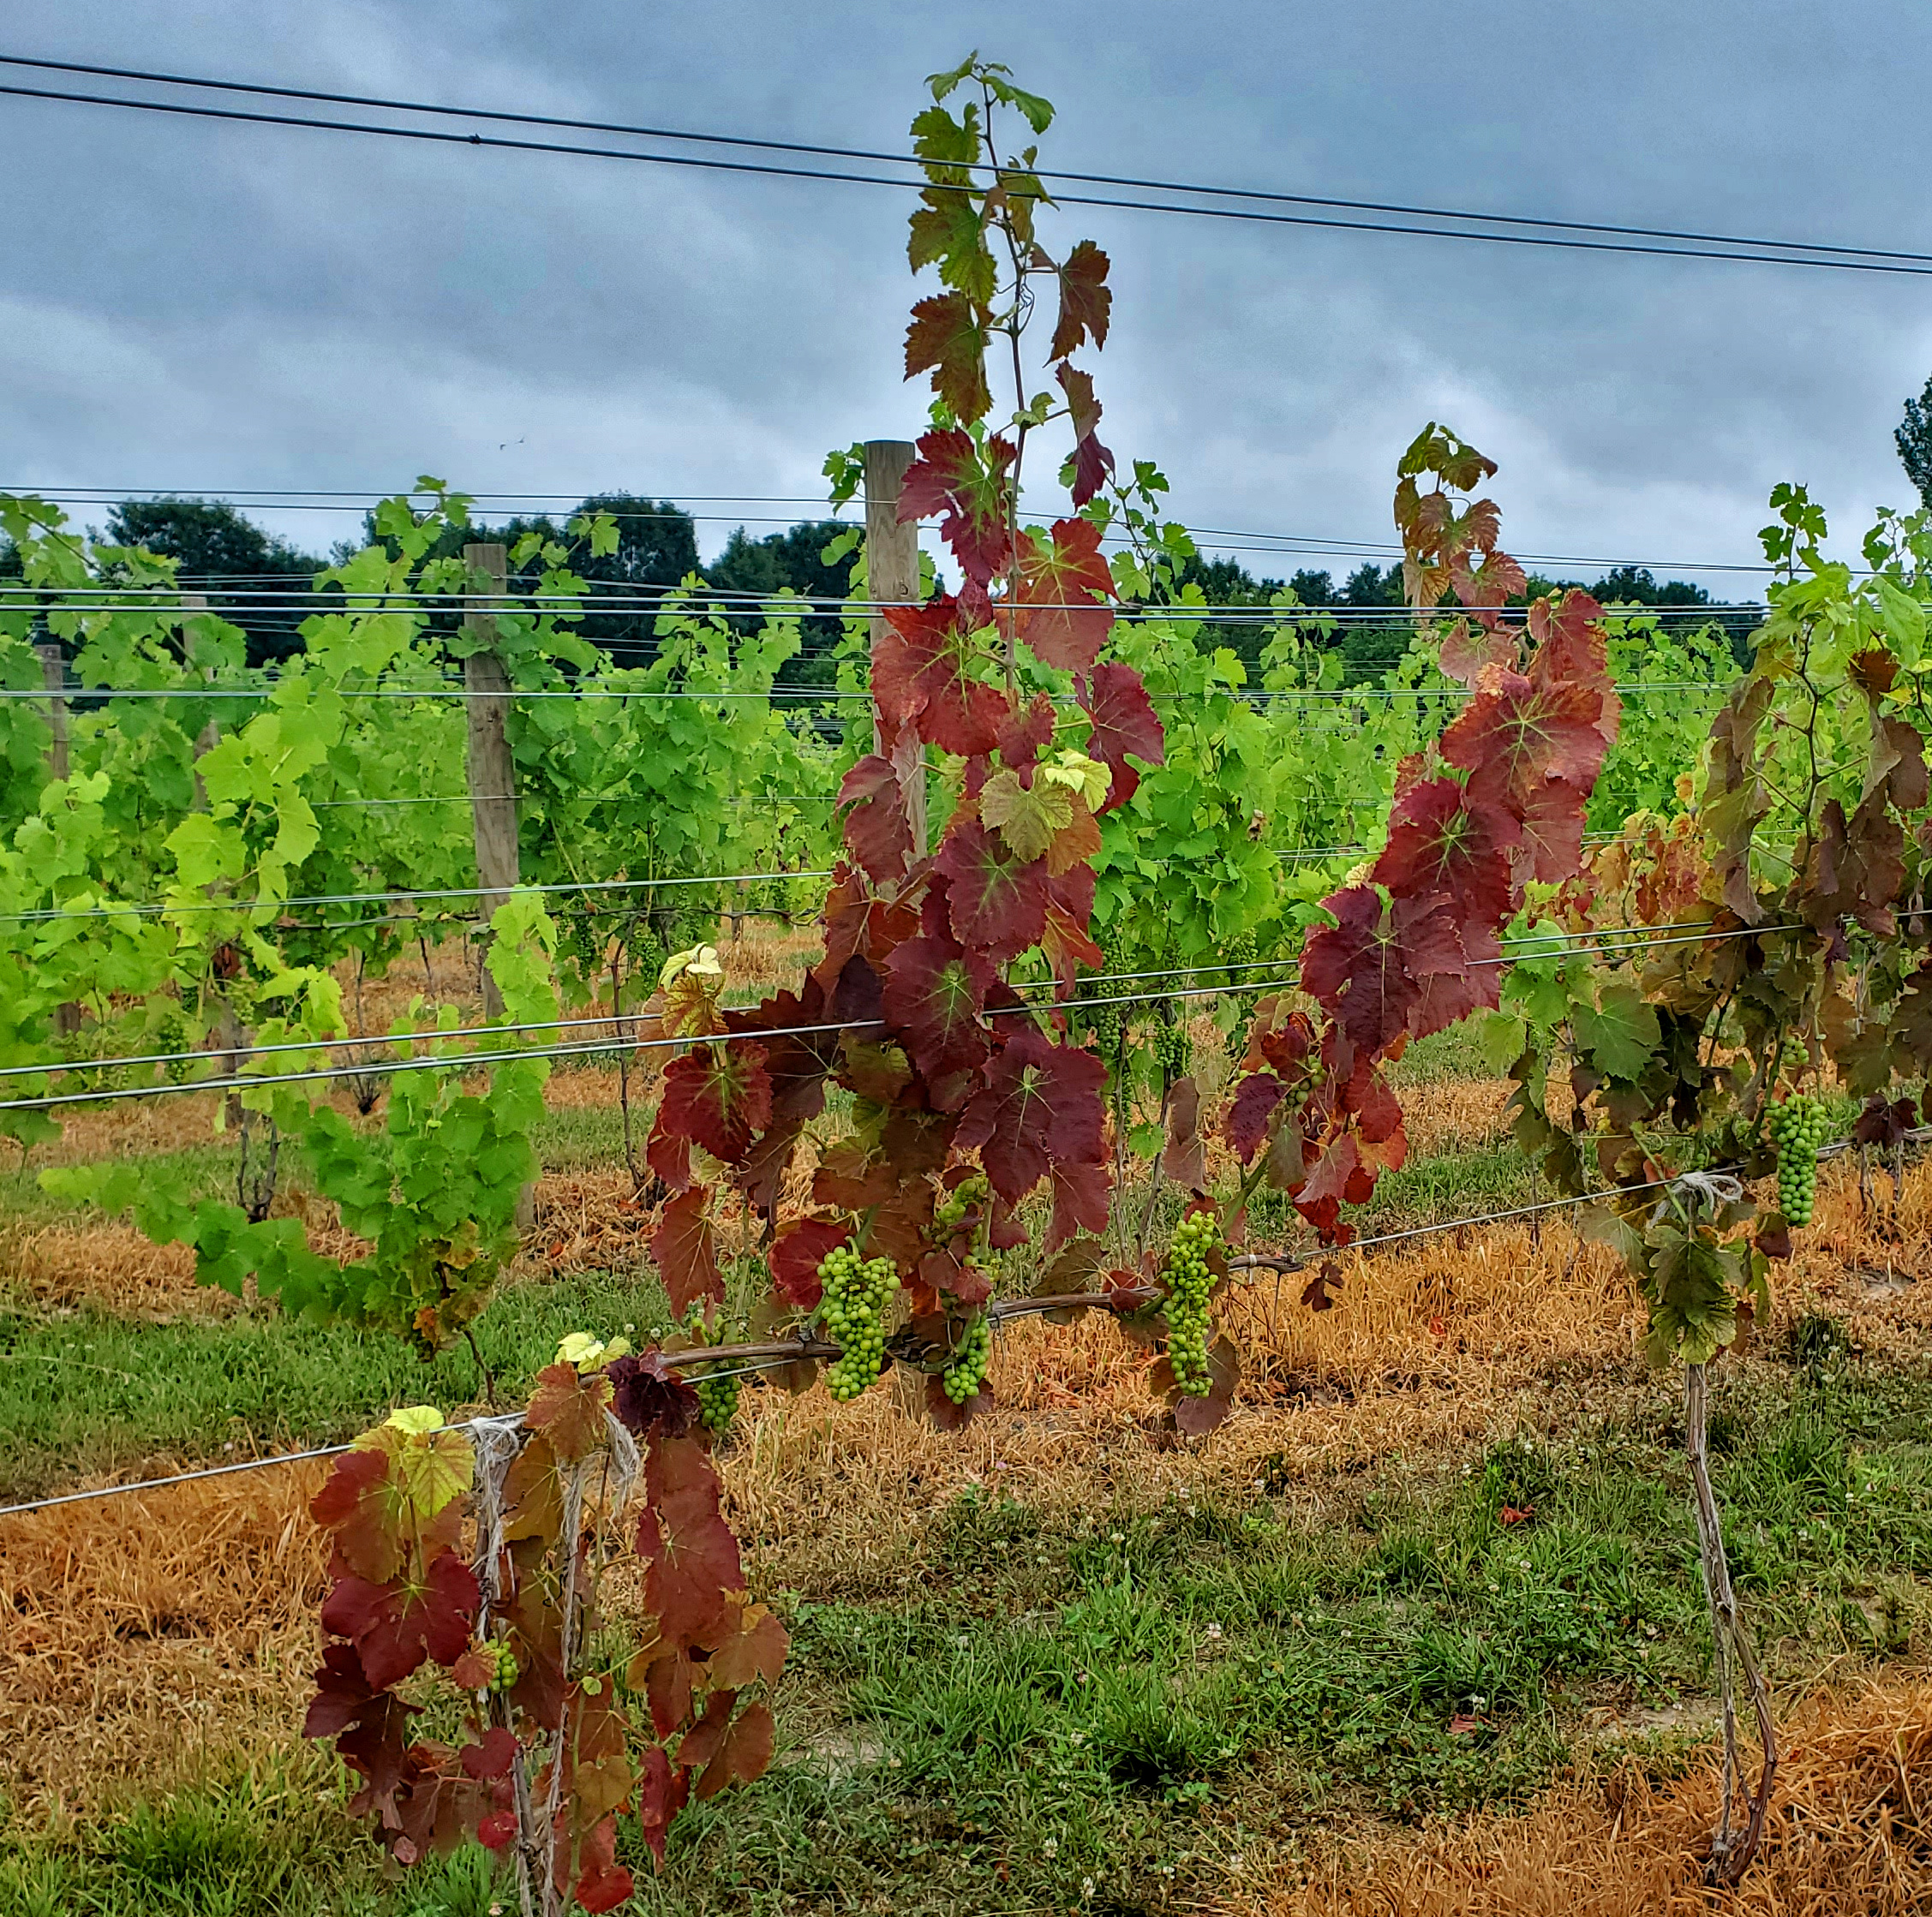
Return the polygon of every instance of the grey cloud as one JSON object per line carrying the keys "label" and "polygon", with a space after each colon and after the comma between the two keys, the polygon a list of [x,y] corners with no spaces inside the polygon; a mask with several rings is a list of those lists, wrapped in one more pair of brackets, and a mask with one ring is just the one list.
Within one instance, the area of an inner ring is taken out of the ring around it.
{"label": "grey cloud", "polygon": [[[827,446],[918,427],[924,396],[895,376],[906,303],[902,196],[850,188],[226,127],[0,99],[0,161],[14,187],[0,319],[11,374],[0,397],[9,482],[212,487],[392,485],[428,469],[476,488],[810,493]],[[544,8],[314,0],[298,9],[16,0],[11,49],[379,93],[896,148],[925,73],[977,44],[1061,105],[1049,152],[1061,164],[1322,192],[1932,249],[1923,201],[1923,118],[1899,75],[1923,69],[1932,20],[1909,4],[1492,7],[1223,5],[978,6],[946,15],[879,5]],[[1751,558],[1768,485],[1803,476],[1854,534],[1873,504],[1905,501],[1889,437],[1902,400],[1932,369],[1932,284],[1226,224],[1068,207],[1061,230],[1095,234],[1115,256],[1120,297],[1100,385],[1115,444],[1168,469],[1181,516],[1204,525],[1384,539],[1392,459],[1424,418],[1447,417],[1498,459],[1507,534],[1522,550],[1673,560]]]}

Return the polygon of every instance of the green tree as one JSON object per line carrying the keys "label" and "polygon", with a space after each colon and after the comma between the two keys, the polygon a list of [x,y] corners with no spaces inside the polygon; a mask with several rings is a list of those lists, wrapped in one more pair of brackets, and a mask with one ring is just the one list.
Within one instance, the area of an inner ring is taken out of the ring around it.
{"label": "green tree", "polygon": [[1929,377],[1920,397],[1905,401],[1903,422],[1894,432],[1894,441],[1903,466],[1927,508],[1932,508],[1932,377]]}
{"label": "green tree", "polygon": [[147,500],[124,500],[111,509],[105,535],[109,546],[135,547],[176,561],[182,586],[206,594],[212,607],[224,608],[248,636],[248,655],[251,665],[283,658],[302,649],[298,627],[310,608],[295,603],[239,605],[220,588],[254,589],[258,594],[304,586],[326,563],[259,526],[227,502],[170,496]]}

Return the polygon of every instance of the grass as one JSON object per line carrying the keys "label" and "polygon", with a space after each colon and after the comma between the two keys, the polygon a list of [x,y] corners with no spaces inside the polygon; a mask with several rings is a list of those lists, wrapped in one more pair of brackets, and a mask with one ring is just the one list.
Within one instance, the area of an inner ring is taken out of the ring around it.
{"label": "grass", "polygon": [[[426,1365],[390,1335],[294,1322],[272,1313],[149,1323],[91,1310],[50,1313],[0,1310],[0,1496],[8,1501],[39,1495],[76,1474],[117,1472],[155,1456],[198,1460],[227,1454],[343,1442],[398,1403],[434,1402],[446,1409],[483,1402],[483,1381],[468,1347],[458,1344]],[[668,1309],[655,1278],[595,1275],[508,1285],[476,1326],[476,1340],[505,1403],[519,1402],[565,1332],[586,1329],[613,1335],[625,1326],[662,1321]]]}
{"label": "grass", "polygon": [[[1652,1775],[1683,1769],[1683,1741],[1644,1728],[1675,1718],[1708,1729],[1708,1649],[1676,1428],[1663,1412],[1648,1419],[1505,1438],[1427,1476],[1396,1466],[1335,1484],[1318,1510],[1260,1478],[1237,1496],[1189,1492],[1062,1514],[972,1485],[932,1512],[912,1580],[869,1602],[778,1594],[794,1636],[772,1772],[680,1823],[662,1878],[642,1870],[637,1909],[662,1917],[763,1917],[874,1909],[926,1913],[1195,1908],[1265,1861],[1300,1856],[1332,1827],[1410,1821],[1526,1798],[1570,1761],[1588,1767],[1592,1709],[1620,1711]],[[1926,1621],[1932,1562],[1932,1378],[1850,1364],[1819,1376],[1797,1350],[1791,1365],[1739,1374],[1720,1390],[1721,1484],[1737,1574],[1776,1679],[1895,1660]],[[0,1908],[198,1917],[410,1917],[486,1911],[496,1890],[475,1858],[384,1884],[369,1846],[317,1801],[314,1763],[281,1779],[224,1779],[153,1802],[135,1799],[102,1830],[0,1838]]]}

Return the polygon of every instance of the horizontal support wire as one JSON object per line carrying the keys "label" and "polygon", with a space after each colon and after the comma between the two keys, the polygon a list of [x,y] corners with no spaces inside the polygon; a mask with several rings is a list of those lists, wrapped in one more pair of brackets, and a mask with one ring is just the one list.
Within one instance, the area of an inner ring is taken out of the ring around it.
{"label": "horizontal support wire", "polygon": [[[887,1021],[876,1019],[647,1039],[622,1036],[428,1057],[380,1060],[286,1073],[237,1073],[221,1078],[63,1093],[0,1102],[0,1111],[45,1109],[132,1099],[389,1076],[403,1072],[465,1070],[504,1062],[607,1055],[703,1043],[725,1043],[784,1036],[825,1036],[846,1030],[884,1029]],[[1111,1006],[1230,996],[1296,986],[1300,976],[1292,959],[1279,958],[1183,968],[1160,973],[1117,975],[1122,982],[1139,976],[1180,976],[1200,972],[1285,968],[1266,979],[1103,996],[1070,996],[1041,1003],[988,1007],[985,1017],[1091,1012]],[[1663,928],[1580,934],[1530,935],[1503,943],[1537,948],[1468,961],[1470,970],[1572,952],[1615,958],[1657,947],[1762,936],[1815,929],[1797,925],[1739,928],[1717,932],[1690,927],[1679,936]],[[458,1037],[642,1021],[644,1013],[589,1015],[541,1024],[468,1028],[458,1031],[290,1042],[252,1048],[259,1054],[316,1051],[387,1043],[431,1045]],[[0,1068],[0,1078],[105,1070],[120,1066],[194,1064],[213,1055],[201,1051],[123,1060],[63,1061]],[[1040,990],[1056,983],[1049,980],[1023,982],[1020,988]],[[1082,982],[1077,990],[1114,981],[1101,974]]]}
{"label": "horizontal support wire", "polygon": [[[0,1507],[0,1517],[22,1515],[72,1504],[175,1487],[185,1484],[343,1454],[359,1447],[353,1442],[305,1449],[131,1483],[110,1484]],[[1335,1250],[1335,1255],[1360,1254],[1373,1248],[1521,1218],[1576,1205],[1606,1203],[1676,1185],[1674,1176],[1357,1239]],[[744,1377],[838,1353],[841,1347],[802,1338],[796,1342],[741,1348],[767,1353],[739,1366],[705,1371],[706,1378]],[[1112,1294],[1083,1294],[997,1302],[988,1307],[988,1316],[1004,1318],[1070,1309],[1107,1309],[1131,1300],[1134,1310],[1150,1300],[1139,1289],[1117,1300]],[[694,1352],[658,1353],[667,1370],[715,1362],[734,1347],[713,1347]],[[443,1430],[464,1430],[493,1423],[514,1427],[522,1423],[523,1412],[468,1420],[440,1427]],[[1820,1161],[1836,1157],[1856,1148],[1856,1140],[1842,1138],[1818,1148]],[[1904,1140],[1916,1144],[1932,1139],[1932,1126],[1909,1129]]]}

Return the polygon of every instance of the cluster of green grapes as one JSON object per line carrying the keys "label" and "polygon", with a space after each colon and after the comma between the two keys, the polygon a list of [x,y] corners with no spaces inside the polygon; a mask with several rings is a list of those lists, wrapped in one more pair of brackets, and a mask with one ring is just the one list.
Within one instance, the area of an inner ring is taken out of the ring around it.
{"label": "cluster of green grapes", "polygon": [[1815,1203],[1818,1148],[1827,1137],[1827,1115],[1821,1100],[1798,1094],[1770,1108],[1768,1127],[1777,1148],[1779,1209],[1790,1224],[1803,1227],[1811,1222]]}
{"label": "cluster of green grapes", "polygon": [[862,1261],[850,1241],[828,1251],[817,1270],[824,1291],[819,1315],[825,1331],[841,1348],[841,1355],[828,1370],[828,1384],[834,1399],[842,1403],[858,1398],[879,1376],[883,1365],[885,1335],[883,1315],[888,1300],[900,1287],[894,1261],[882,1257]]}
{"label": "cluster of green grapes", "polygon": [[[737,1412],[743,1380],[739,1377],[699,1375],[689,1378],[700,1403],[700,1423],[715,1436],[721,1436],[729,1429]],[[684,1323],[685,1333],[699,1344],[720,1342],[716,1326],[708,1322],[703,1301],[694,1304]]]}
{"label": "cluster of green grapes", "polygon": [[990,1195],[990,1184],[984,1173],[973,1171],[943,1197],[935,1207],[934,1223],[936,1233],[943,1237],[957,1230],[972,1210],[984,1204]]}
{"label": "cluster of green grapes", "polygon": [[1165,1313],[1169,1331],[1169,1364],[1181,1390],[1190,1396],[1206,1396],[1210,1390],[1206,1341],[1211,1317],[1208,1299],[1216,1280],[1207,1260],[1219,1241],[1219,1218],[1211,1210],[1197,1210],[1181,1220],[1169,1250],[1163,1273],[1167,1295]]}
{"label": "cluster of green grapes", "polygon": [[941,1374],[942,1387],[949,1400],[961,1406],[978,1393],[990,1367],[992,1341],[990,1324],[984,1314],[980,1312],[968,1324],[951,1360]]}
{"label": "cluster of green grapes", "polygon": [[1156,1024],[1154,1037],[1155,1054],[1165,1082],[1170,1083],[1183,1075],[1187,1068],[1191,1050],[1191,1040],[1186,1026],[1178,1018],[1171,1023],[1163,1022]]}
{"label": "cluster of green grapes", "polygon": [[493,1693],[499,1694],[510,1689],[517,1681],[520,1669],[506,1639],[490,1639],[483,1641],[477,1648],[483,1661],[492,1668],[487,1688]]}
{"label": "cluster of green grapes", "polygon": [[1230,982],[1240,982],[1246,975],[1244,968],[1251,965],[1258,955],[1258,941],[1251,932],[1241,934],[1227,941],[1223,956],[1230,976]]}

